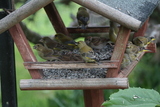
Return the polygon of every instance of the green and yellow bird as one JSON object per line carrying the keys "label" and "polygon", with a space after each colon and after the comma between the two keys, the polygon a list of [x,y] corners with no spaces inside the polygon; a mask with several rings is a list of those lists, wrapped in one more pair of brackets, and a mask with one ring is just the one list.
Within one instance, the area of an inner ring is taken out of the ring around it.
{"label": "green and yellow bird", "polygon": [[133,43],[138,46],[143,47],[144,47],[155,40],[155,38],[151,37],[139,36],[134,38],[133,39]]}
{"label": "green and yellow bird", "polygon": [[125,53],[121,64],[121,70],[127,68],[131,63],[131,61],[128,54]]}
{"label": "green and yellow bird", "polygon": [[118,24],[112,21],[110,21],[110,25],[109,34],[110,41],[114,43],[116,42],[117,37],[119,30],[118,26],[116,25]]}
{"label": "green and yellow bird", "polygon": [[79,50],[81,54],[81,56],[86,63],[91,62],[96,62],[94,52],[92,48],[87,45],[84,41],[79,41],[78,44]]}
{"label": "green and yellow bird", "polygon": [[86,29],[87,26],[89,22],[90,16],[89,18],[89,13],[88,13],[86,8],[82,7],[79,7],[78,9],[77,16],[77,20],[80,27],[81,25],[81,29]]}
{"label": "green and yellow bird", "polygon": [[77,44],[71,37],[67,36],[62,33],[58,33],[55,35],[55,39],[59,42],[65,45],[66,45],[67,48],[71,50],[76,49],[77,48]]}

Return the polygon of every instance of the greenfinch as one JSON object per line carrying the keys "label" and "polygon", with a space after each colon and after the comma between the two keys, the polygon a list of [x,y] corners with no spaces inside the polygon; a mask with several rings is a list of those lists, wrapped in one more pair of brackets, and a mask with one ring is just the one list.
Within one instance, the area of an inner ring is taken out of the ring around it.
{"label": "greenfinch", "polygon": [[72,38],[61,33],[57,33],[55,36],[55,39],[59,42],[67,46],[67,48],[72,50],[76,48],[77,48],[77,44]]}
{"label": "greenfinch", "polygon": [[100,49],[104,48],[107,44],[109,40],[107,38],[103,37],[95,37],[87,36],[89,37],[85,37],[85,41],[87,45],[91,47],[93,49]]}
{"label": "greenfinch", "polygon": [[118,24],[112,21],[110,21],[110,25],[109,34],[110,41],[114,43],[116,42],[117,37],[119,30],[118,26],[116,25]]}
{"label": "greenfinch", "polygon": [[40,43],[41,41],[43,43],[45,47],[52,49],[56,49],[59,50],[67,48],[62,44],[56,41],[57,40],[52,40],[51,38],[47,37],[42,37],[44,38],[40,39]]}
{"label": "greenfinch", "polygon": [[78,9],[77,16],[77,20],[80,27],[81,25],[81,29],[86,29],[87,26],[89,22],[89,17],[90,19],[89,14],[90,13],[88,13],[86,8],[82,7],[79,7]]}
{"label": "greenfinch", "polygon": [[59,56],[56,52],[51,49],[47,48],[41,44],[35,44],[37,45],[33,46],[33,49],[36,49],[38,53],[39,56],[43,59],[48,61],[52,61],[59,60],[58,58]]}
{"label": "greenfinch", "polygon": [[130,54],[134,53],[136,54],[139,53],[142,49],[138,46],[134,45],[131,41],[128,41],[125,52],[128,54],[132,53]]}
{"label": "greenfinch", "polygon": [[129,53],[128,55],[131,62],[137,60],[138,62],[138,55],[135,53]]}
{"label": "greenfinch", "polygon": [[143,47],[138,46],[134,45],[131,41],[128,41],[125,52],[128,54],[132,53],[131,54],[133,53],[138,54],[141,52],[150,52],[150,50],[146,49]]}
{"label": "greenfinch", "polygon": [[81,56],[86,63],[89,62],[96,62],[95,58],[97,57],[94,55],[94,52],[92,48],[87,45],[84,41],[79,41],[78,44],[79,49]]}
{"label": "greenfinch", "polygon": [[151,37],[138,36],[138,37],[133,38],[133,43],[138,46],[143,47],[144,47],[150,43],[151,42],[155,40],[155,38]]}
{"label": "greenfinch", "polygon": [[127,65],[128,67],[131,63],[131,61],[128,54],[125,53],[121,64],[121,69],[127,68]]}

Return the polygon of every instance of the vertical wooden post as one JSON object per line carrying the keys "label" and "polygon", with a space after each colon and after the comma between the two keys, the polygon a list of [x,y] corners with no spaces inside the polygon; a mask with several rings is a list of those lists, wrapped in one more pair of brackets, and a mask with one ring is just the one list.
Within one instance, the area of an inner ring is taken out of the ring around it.
{"label": "vertical wooden post", "polygon": [[[30,47],[30,46],[21,28],[19,24],[16,24],[16,25],[10,28],[9,30],[14,41],[15,41],[17,48],[18,48],[23,60],[26,62],[35,62],[37,61],[36,58],[33,53],[31,48]],[[39,71],[37,70],[31,70],[33,69],[29,70],[30,73],[32,78],[36,79],[40,79],[42,77]]]}
{"label": "vertical wooden post", "polygon": [[107,73],[107,77],[111,77],[112,78],[117,76],[120,69],[120,65],[122,61],[126,47],[126,45],[128,41],[130,34],[130,32],[131,30],[125,27],[121,26],[120,29],[117,39],[115,45],[114,50],[112,55],[111,60],[119,60],[118,67],[119,68],[112,68],[108,69]]}
{"label": "vertical wooden post", "polygon": [[68,31],[63,22],[55,6],[53,2],[44,7],[45,10],[54,28],[57,33],[62,33],[66,35],[69,35]]}
{"label": "vertical wooden post", "polygon": [[148,23],[149,19],[147,19],[145,23],[143,25],[138,31],[134,33],[134,37],[140,36],[144,36],[148,26]]}
{"label": "vertical wooden post", "polygon": [[104,101],[103,92],[103,90],[83,90],[84,96],[85,107],[103,107],[101,106]]}

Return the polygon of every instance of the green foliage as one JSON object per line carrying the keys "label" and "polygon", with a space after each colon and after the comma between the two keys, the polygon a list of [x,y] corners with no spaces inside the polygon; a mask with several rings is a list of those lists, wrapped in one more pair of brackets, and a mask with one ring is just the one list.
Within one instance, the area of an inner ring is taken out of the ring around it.
{"label": "green foliage", "polygon": [[160,68],[159,63],[153,63],[152,60],[154,53],[149,53],[145,54],[137,65],[135,69],[134,69],[129,77],[130,82],[130,86],[140,87],[154,89],[158,91],[160,91],[160,85],[159,87],[160,81],[160,77],[159,79],[160,71],[159,73]]}
{"label": "green foliage", "polygon": [[130,89],[120,90],[118,91],[120,92],[115,93],[110,96],[110,100],[103,103],[102,105],[106,107],[153,107],[157,106],[158,107],[160,104],[160,97],[159,93],[154,90],[139,88],[128,88]]}
{"label": "green foliage", "polygon": [[50,98],[48,98],[48,101],[49,107],[82,107],[84,106],[83,99],[83,95],[81,90],[65,90],[63,91],[57,91],[54,95],[54,97]]}

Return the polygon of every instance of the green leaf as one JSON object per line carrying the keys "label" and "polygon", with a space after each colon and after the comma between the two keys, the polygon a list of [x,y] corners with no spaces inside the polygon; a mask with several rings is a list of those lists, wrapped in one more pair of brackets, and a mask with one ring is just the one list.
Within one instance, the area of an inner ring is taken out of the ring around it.
{"label": "green leaf", "polygon": [[119,92],[115,93],[110,96],[110,100],[109,101],[105,101],[102,105],[106,107],[159,107],[160,103],[160,97],[159,93],[154,90],[149,89],[137,88],[128,88],[130,89],[119,90]]}

